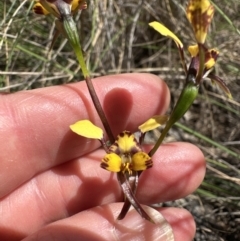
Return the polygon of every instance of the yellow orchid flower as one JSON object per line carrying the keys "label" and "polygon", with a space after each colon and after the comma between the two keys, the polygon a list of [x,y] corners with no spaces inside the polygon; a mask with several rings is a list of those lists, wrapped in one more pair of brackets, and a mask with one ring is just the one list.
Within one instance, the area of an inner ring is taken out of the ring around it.
{"label": "yellow orchid flower", "polygon": [[79,37],[76,25],[73,19],[73,15],[79,10],[87,9],[87,5],[85,0],[37,0],[33,7],[33,11],[37,14],[41,14],[46,15],[51,14],[56,17],[55,23],[56,27],[56,31],[53,37],[49,51],[51,50],[56,40],[60,33],[61,33],[67,38],[73,49],[77,57],[79,63],[82,69],[83,74],[86,80],[89,79],[89,73],[85,63],[82,51]]}
{"label": "yellow orchid flower", "polygon": [[[64,14],[64,10],[66,13],[67,14],[73,14],[78,10],[86,9],[87,8],[87,4],[85,0],[57,0],[53,1],[49,0],[36,0],[36,2],[33,7],[33,11],[37,14],[44,14],[42,15],[52,14],[59,19],[61,19],[63,14]],[[70,9],[66,11],[62,6],[65,6],[65,8]]]}
{"label": "yellow orchid flower", "polygon": [[107,170],[114,172],[121,172],[125,173],[126,171],[130,176],[135,171],[143,171],[153,166],[152,161],[150,157],[149,157],[147,153],[143,152],[140,146],[137,142],[134,136],[130,131],[124,131],[118,135],[114,144],[111,145],[109,149],[110,154],[106,154],[102,160],[101,167]]}
{"label": "yellow orchid flower", "polygon": [[[118,135],[115,142],[111,146],[107,148],[107,154],[104,156],[100,165],[103,168],[109,171],[116,172],[121,172],[125,173],[126,172],[130,175],[132,175],[134,171],[142,171],[152,167],[152,161],[148,154],[143,151],[140,146],[136,139],[132,133],[128,131],[124,131]],[[70,129],[77,134],[89,138],[98,139],[104,147],[105,143],[102,129],[98,127],[93,124],[88,120],[81,120],[72,125],[70,125]]]}
{"label": "yellow orchid flower", "polygon": [[201,83],[204,78],[209,78],[212,82],[217,84],[226,93],[229,98],[232,98],[230,91],[224,81],[220,78],[212,73],[213,68],[220,53],[215,49],[209,49],[204,45],[206,40],[207,32],[213,17],[214,12],[214,8],[211,4],[209,0],[190,0],[188,4],[186,9],[187,17],[189,21],[192,26],[197,44],[192,46],[188,46],[188,50],[191,56],[191,61],[188,69],[186,63],[184,56],[183,46],[181,42],[178,37],[163,25],[155,21],[148,24],[161,34],[170,38],[175,42],[179,51],[183,66],[187,77],[186,78],[187,81],[192,80],[197,86]]}
{"label": "yellow orchid flower", "polygon": [[[209,49],[205,46],[205,42],[207,34],[214,12],[214,8],[209,0],[189,0],[186,11],[188,20],[192,26],[197,44],[188,47],[188,50],[191,56],[191,60],[188,68],[184,56],[183,45],[179,38],[162,24],[155,21],[148,24],[162,35],[171,38],[176,43],[186,76],[186,83],[170,116],[160,136],[155,145],[149,153],[149,157],[153,155],[159,147],[169,130],[186,112],[190,107],[198,95],[199,86],[203,80],[203,79],[208,78],[214,83],[218,84],[222,90],[226,93],[229,98],[232,98],[230,91],[222,79],[212,73],[214,67],[219,54],[219,53],[215,48]],[[158,120],[156,119],[151,126],[157,126]]]}
{"label": "yellow orchid flower", "polygon": [[[143,151],[140,144],[132,133],[128,131],[124,131],[118,135],[115,141],[111,146],[107,146],[106,141],[104,139],[103,131],[98,127],[93,124],[88,120],[82,120],[77,122],[72,125],[70,125],[70,129],[75,133],[79,135],[87,138],[98,139],[101,143],[106,152],[106,154],[102,159],[100,166],[104,169],[117,174],[118,179],[124,193],[126,199],[123,207],[117,219],[123,219],[128,211],[131,205],[135,206],[134,207],[141,216],[151,222],[154,222],[143,209],[137,200],[135,196],[139,175],[140,177],[141,172],[149,168],[153,165],[152,161],[149,155]],[[148,125],[144,128],[147,129]]]}

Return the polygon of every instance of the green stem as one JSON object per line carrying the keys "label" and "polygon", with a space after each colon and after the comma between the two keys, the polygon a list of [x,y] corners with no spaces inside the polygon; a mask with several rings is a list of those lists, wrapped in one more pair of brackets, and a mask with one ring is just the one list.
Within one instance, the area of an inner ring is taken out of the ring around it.
{"label": "green stem", "polygon": [[156,143],[149,153],[149,156],[152,157],[160,146],[163,140],[167,134],[170,128],[172,127],[173,123],[167,122],[167,123],[160,136]]}
{"label": "green stem", "polygon": [[90,76],[89,72],[86,66],[84,58],[82,52],[80,44],[79,44],[78,48],[74,48],[74,51],[77,57],[79,63],[81,67],[82,72],[85,79],[89,78]]}
{"label": "green stem", "polygon": [[72,17],[73,16],[66,16],[63,20],[63,26],[65,34],[71,45],[76,55],[82,71],[84,78],[86,78],[90,76],[89,72],[86,66],[84,58],[82,52],[80,41],[75,23]]}
{"label": "green stem", "polygon": [[87,86],[91,97],[95,107],[105,129],[111,143],[113,143],[115,139],[113,135],[109,124],[106,117],[95,90],[88,70],[86,66],[84,58],[82,53],[82,49],[80,43],[80,41],[75,23],[73,20],[72,16],[66,16],[63,20],[63,25],[64,31],[76,55],[79,63],[80,64],[83,75],[86,81]]}

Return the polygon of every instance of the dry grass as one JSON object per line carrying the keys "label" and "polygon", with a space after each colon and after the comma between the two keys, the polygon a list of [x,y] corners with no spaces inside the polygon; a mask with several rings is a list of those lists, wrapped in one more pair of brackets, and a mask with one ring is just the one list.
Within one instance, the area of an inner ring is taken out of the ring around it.
{"label": "dry grass", "polygon": [[[240,76],[240,22],[239,18],[240,2],[233,0],[215,0],[216,10],[214,19],[207,42],[209,47],[217,47],[221,54],[215,72],[225,80],[231,90],[234,100],[227,100],[218,88],[205,81],[201,87],[199,97],[180,123],[172,129],[168,138],[170,140],[179,140],[192,142],[200,147],[205,154],[207,162],[207,174],[203,183],[196,193],[186,198],[167,205],[177,205],[190,209],[195,216],[198,229],[196,240],[240,240],[239,228],[240,222],[240,215],[239,211],[240,203],[240,124],[239,120],[240,112]],[[88,2],[89,8],[76,17],[83,47],[89,68],[93,76],[97,76],[125,72],[149,72],[161,76],[169,85],[172,95],[172,106],[175,102],[184,84],[184,74],[180,64],[178,53],[173,42],[161,36],[149,27],[148,23],[154,20],[160,21],[176,33],[186,46],[194,43],[191,28],[186,19],[184,9],[187,1],[167,0],[157,0],[143,1],[131,0],[127,1],[117,0],[92,0]],[[56,43],[52,52],[48,55],[48,50],[54,30],[54,24],[51,17],[36,16],[31,10],[32,1],[26,0],[6,0],[0,2],[0,12],[3,17],[0,23],[0,91],[16,91],[36,88],[65,83],[78,80],[82,78],[77,61],[66,41],[61,36]]]}

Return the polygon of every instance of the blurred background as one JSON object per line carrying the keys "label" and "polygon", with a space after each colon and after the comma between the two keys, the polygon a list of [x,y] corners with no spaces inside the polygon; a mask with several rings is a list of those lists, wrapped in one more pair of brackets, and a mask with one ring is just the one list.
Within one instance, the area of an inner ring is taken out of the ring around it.
{"label": "blurred background", "polygon": [[[205,81],[201,86],[199,96],[185,116],[171,130],[165,141],[184,141],[196,144],[205,154],[207,165],[207,173],[204,181],[196,192],[183,199],[161,204],[163,206],[176,206],[188,209],[194,215],[197,226],[196,241],[209,240],[240,240],[240,123],[239,119],[240,115],[240,0],[216,0],[212,2],[215,7],[215,13],[207,40],[207,47],[216,48],[221,52],[215,68],[215,74],[224,79],[232,94],[233,100],[227,99],[223,92],[209,80]],[[178,0],[89,0],[88,8],[75,16],[85,58],[91,73],[92,77],[129,72],[145,72],[157,75],[164,79],[170,88],[172,98],[170,111],[177,99],[185,83],[185,76],[181,64],[177,49],[173,41],[162,36],[147,25],[154,20],[161,22],[176,34],[184,44],[186,52],[185,56],[188,61],[187,45],[195,44],[191,27],[186,18],[185,9],[188,1]],[[53,17],[33,14],[32,8],[34,1],[28,0],[1,0],[0,5],[0,78],[0,92],[7,93],[75,82],[83,79],[78,63],[73,52],[62,35],[57,40],[51,52],[48,51],[54,34],[55,25]],[[157,138],[161,130],[157,130],[150,135],[151,139]]]}

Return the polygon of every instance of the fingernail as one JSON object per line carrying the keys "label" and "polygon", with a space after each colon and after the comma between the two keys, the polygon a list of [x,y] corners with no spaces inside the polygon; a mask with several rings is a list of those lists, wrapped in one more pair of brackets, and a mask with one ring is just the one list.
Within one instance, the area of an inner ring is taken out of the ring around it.
{"label": "fingernail", "polygon": [[114,240],[133,240],[164,241],[173,241],[174,239],[173,231],[171,227],[164,217],[155,209],[144,205],[141,205],[155,223],[154,224],[144,219],[137,213],[135,209],[131,208],[126,217],[122,220],[116,220],[114,224],[114,228],[112,232]]}

